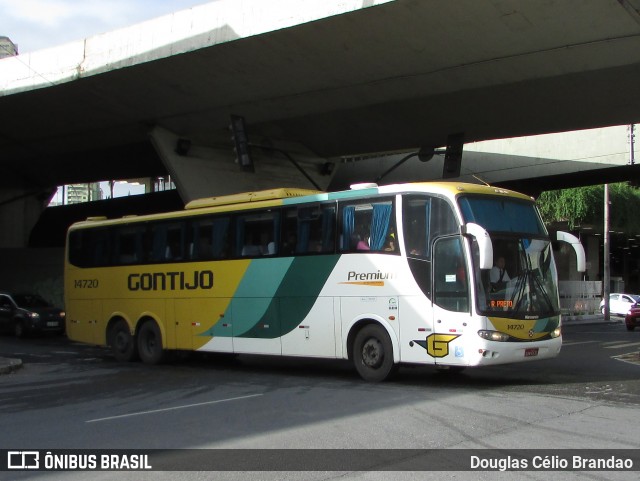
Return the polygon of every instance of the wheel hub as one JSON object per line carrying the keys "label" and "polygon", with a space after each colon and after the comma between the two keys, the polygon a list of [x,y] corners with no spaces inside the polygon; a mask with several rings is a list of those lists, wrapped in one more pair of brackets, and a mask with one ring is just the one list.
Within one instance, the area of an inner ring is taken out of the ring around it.
{"label": "wheel hub", "polygon": [[377,367],[382,363],[383,355],[383,351],[381,343],[375,339],[368,339],[364,344],[362,350],[362,359],[364,364],[369,367],[373,368]]}

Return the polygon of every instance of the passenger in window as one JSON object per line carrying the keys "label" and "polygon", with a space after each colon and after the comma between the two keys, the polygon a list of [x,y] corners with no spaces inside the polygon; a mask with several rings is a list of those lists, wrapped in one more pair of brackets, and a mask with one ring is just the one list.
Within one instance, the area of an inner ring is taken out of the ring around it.
{"label": "passenger in window", "polygon": [[296,247],[297,241],[296,235],[292,232],[287,232],[286,239],[283,243],[283,249],[282,251],[284,255],[294,255],[296,251]]}
{"label": "passenger in window", "polygon": [[260,249],[260,253],[265,256],[270,255],[275,255],[275,243],[269,240],[269,236],[266,232],[262,232],[260,236],[260,243],[259,247]]}
{"label": "passenger in window", "polygon": [[395,237],[393,233],[387,237],[387,240],[385,244],[384,251],[389,252],[395,252],[396,248],[395,247]]}
{"label": "passenger in window", "polygon": [[263,255],[267,256],[274,255],[276,254],[275,242],[271,241],[272,242],[268,242],[265,250],[263,250]]}
{"label": "passenger in window", "polygon": [[422,256],[423,254],[421,250],[416,246],[414,246],[409,249],[409,254],[411,255],[418,256]]}
{"label": "passenger in window", "polygon": [[366,251],[370,250],[370,248],[368,242],[366,238],[361,238],[358,242],[356,246],[356,250],[361,251]]}

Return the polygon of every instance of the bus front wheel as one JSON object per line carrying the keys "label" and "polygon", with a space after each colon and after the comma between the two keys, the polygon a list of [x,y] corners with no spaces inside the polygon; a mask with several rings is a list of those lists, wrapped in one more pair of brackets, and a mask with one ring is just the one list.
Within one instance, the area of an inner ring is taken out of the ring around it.
{"label": "bus front wheel", "polygon": [[159,328],[154,321],[146,321],[141,327],[137,336],[138,352],[141,360],[147,364],[159,364],[163,359],[164,355],[164,351],[162,343],[162,336]]}
{"label": "bus front wheel", "polygon": [[391,340],[385,329],[381,326],[374,324],[370,324],[361,329],[356,336],[353,347],[353,362],[358,373],[364,380],[372,382],[378,382],[386,380],[393,374],[397,367],[394,363],[393,354],[393,348]]}
{"label": "bus front wheel", "polygon": [[120,319],[112,326],[109,332],[109,344],[116,360],[120,362],[129,362],[135,360],[137,357],[137,352],[135,340],[131,333],[128,325],[124,320]]}

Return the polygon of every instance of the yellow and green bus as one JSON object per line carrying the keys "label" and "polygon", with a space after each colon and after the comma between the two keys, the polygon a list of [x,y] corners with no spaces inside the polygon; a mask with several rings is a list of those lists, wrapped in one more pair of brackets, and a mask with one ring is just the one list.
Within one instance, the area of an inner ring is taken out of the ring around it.
{"label": "yellow and green bus", "polygon": [[[436,182],[381,186],[360,183],[347,191],[329,193],[287,188],[202,199],[188,203],[183,211],[117,219],[91,218],[69,227],[65,268],[65,296],[68,336],[73,340],[111,347],[116,360],[159,363],[169,350],[349,359],[364,380],[383,381],[401,364],[430,364],[449,369],[544,359],[558,355],[562,344],[557,275],[550,237],[531,198],[511,191],[474,184]],[[576,250],[578,268],[584,270],[584,252],[574,236],[560,232],[557,239],[571,242]],[[508,275],[496,282],[493,276],[494,259],[503,261]]]}

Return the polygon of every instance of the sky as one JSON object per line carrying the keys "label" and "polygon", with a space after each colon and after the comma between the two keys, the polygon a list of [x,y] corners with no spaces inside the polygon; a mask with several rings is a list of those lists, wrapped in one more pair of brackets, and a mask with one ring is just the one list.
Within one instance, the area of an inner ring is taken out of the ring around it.
{"label": "sky", "polygon": [[0,36],[8,36],[18,47],[18,52],[22,54],[96,35],[208,2],[204,0],[0,0]]}

